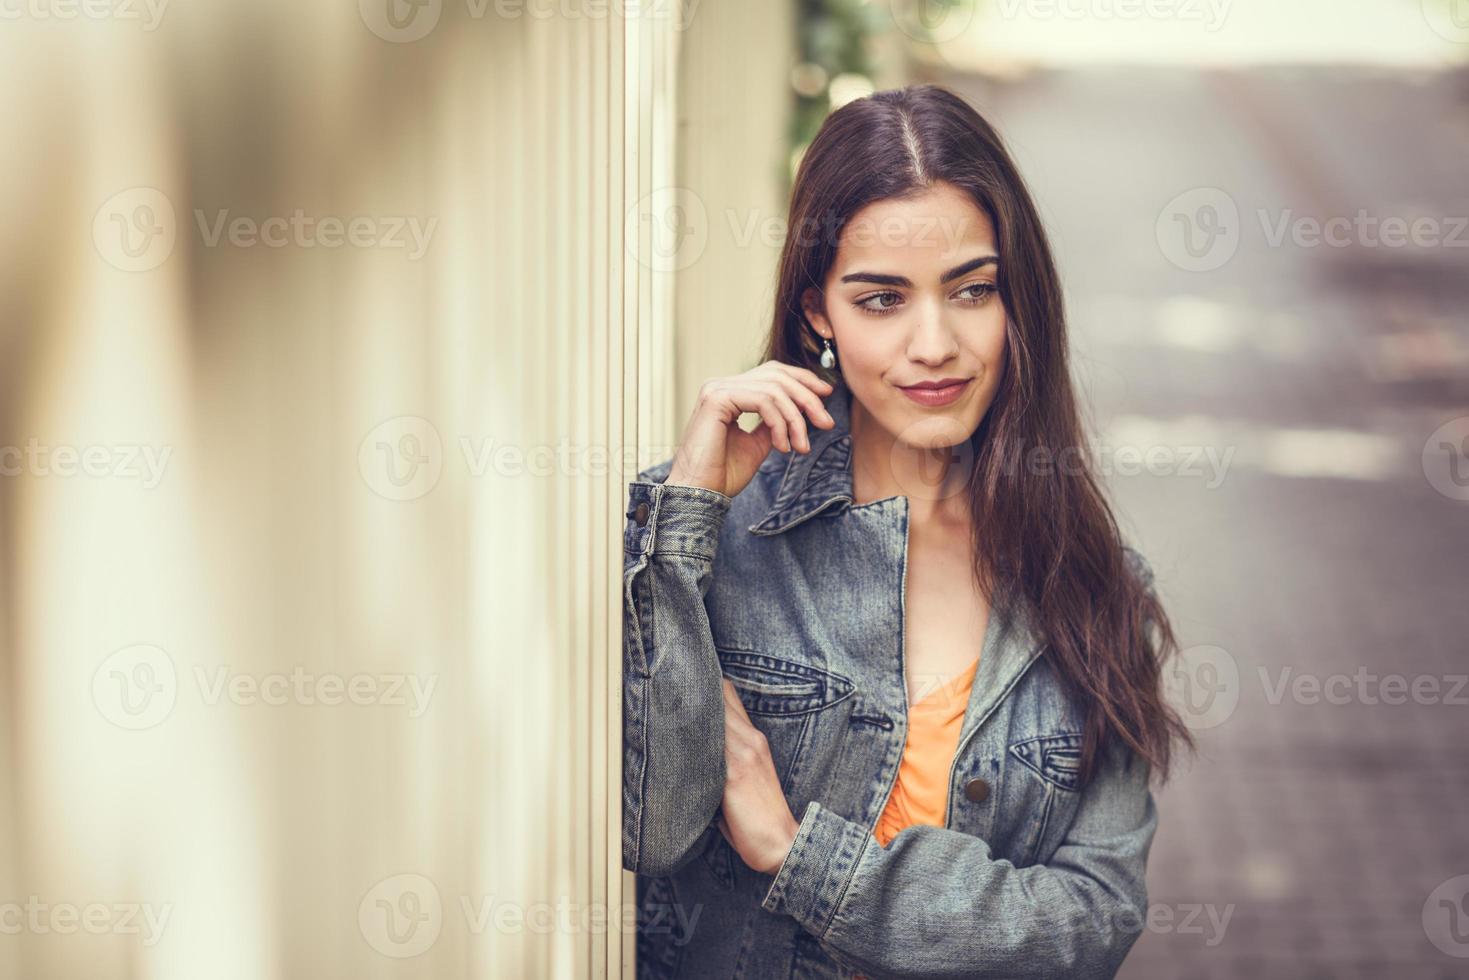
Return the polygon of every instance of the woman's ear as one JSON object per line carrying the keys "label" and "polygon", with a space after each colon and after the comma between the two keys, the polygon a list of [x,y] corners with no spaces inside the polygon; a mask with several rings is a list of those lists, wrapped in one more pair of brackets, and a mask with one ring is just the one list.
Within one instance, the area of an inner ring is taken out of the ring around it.
{"label": "woman's ear", "polygon": [[824,300],[820,291],[812,287],[805,290],[802,295],[802,310],[809,324],[821,336],[828,339],[834,339],[834,333],[826,317],[824,310]]}

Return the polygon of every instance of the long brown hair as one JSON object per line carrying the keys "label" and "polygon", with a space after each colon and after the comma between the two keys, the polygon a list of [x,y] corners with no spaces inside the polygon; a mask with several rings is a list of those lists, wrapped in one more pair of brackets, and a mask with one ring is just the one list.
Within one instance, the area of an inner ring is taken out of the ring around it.
{"label": "long brown hair", "polygon": [[[840,374],[820,368],[815,336],[802,314],[801,294],[812,286],[822,292],[844,224],[873,201],[918,193],[939,180],[964,189],[993,222],[1000,259],[996,283],[1007,314],[1007,359],[994,401],[970,440],[970,489],[976,579],[991,601],[1022,603],[1045,643],[1045,654],[1067,692],[1085,711],[1081,777],[1089,782],[1103,747],[1115,737],[1144,759],[1166,781],[1175,738],[1195,748],[1190,731],[1162,692],[1162,664],[1179,649],[1171,625],[1151,584],[1140,575],[1148,564],[1129,562],[1119,528],[1088,459],[1068,364],[1067,330],[1057,270],[1044,230],[1025,184],[998,134],[969,104],[941,86],[925,84],[881,91],[833,111],[802,156],[792,191],[787,235],[780,260],[774,319],[763,357],[812,369],[841,387]],[[1026,466],[1023,460],[1038,449],[1053,466]]]}

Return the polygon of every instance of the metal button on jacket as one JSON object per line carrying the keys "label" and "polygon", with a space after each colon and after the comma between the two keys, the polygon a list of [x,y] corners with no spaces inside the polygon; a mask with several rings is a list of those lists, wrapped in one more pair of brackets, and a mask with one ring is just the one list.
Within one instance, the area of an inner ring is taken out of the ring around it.
{"label": "metal button on jacket", "polygon": [[645,502],[640,502],[635,509],[634,518],[637,526],[641,527],[645,526],[648,520],[650,510],[649,505]]}
{"label": "metal button on jacket", "polygon": [[966,798],[972,802],[979,803],[984,801],[989,795],[989,785],[984,779],[976,778],[968,781],[965,785],[964,790]]}

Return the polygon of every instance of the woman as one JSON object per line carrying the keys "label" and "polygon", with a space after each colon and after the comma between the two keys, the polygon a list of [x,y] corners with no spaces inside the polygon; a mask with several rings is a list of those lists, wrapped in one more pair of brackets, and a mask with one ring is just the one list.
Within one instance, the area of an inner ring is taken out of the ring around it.
{"label": "woman", "polygon": [[[639,873],[639,977],[1112,977],[1146,921],[1145,863],[1158,820],[1149,776],[1166,778],[1172,742],[1192,740],[1160,692],[1161,662],[1177,647],[1144,558],[1125,544],[1087,463],[1068,367],[1061,287],[1035,208],[1000,138],[973,109],[945,89],[926,85],[876,93],[833,112],[803,157],[795,183],[770,338],[758,368],[705,383],[676,453],[632,482],[625,537],[624,866]],[[735,423],[747,411],[762,419],[750,433]]]}

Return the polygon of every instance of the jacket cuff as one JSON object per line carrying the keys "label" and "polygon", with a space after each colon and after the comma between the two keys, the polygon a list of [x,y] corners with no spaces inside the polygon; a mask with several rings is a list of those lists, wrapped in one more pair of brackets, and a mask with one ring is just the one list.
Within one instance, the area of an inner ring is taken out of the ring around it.
{"label": "jacket cuff", "polygon": [[625,549],[634,554],[679,554],[713,560],[725,517],[732,504],[732,498],[720,492],[704,488],[647,481],[634,481],[629,484],[629,504],[626,512]]}
{"label": "jacket cuff", "polygon": [[808,805],[791,847],[762,902],[762,907],[772,913],[789,915],[818,939],[822,938],[852,879],[865,849],[872,837],[872,833],[812,800]]}

